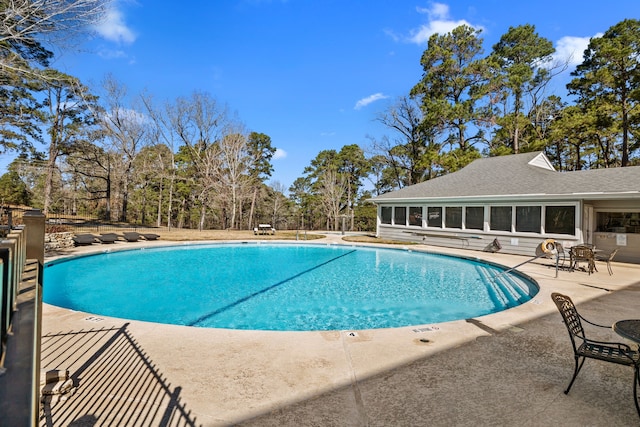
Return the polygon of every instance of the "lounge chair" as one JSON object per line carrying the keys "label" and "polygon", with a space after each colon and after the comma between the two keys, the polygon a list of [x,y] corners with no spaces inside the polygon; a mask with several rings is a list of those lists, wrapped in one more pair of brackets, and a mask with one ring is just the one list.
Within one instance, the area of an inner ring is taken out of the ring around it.
{"label": "lounge chair", "polygon": [[637,389],[640,382],[640,356],[638,351],[632,350],[630,346],[624,343],[598,341],[587,338],[583,328],[582,321],[594,326],[608,329],[612,327],[595,324],[589,321],[580,315],[572,301],[569,297],[558,293],[552,293],[551,297],[560,312],[571,339],[575,361],[574,372],[569,384],[564,393],[568,394],[586,359],[589,358],[634,367],[634,389],[633,393],[637,411],[640,416],[640,408]]}
{"label": "lounge chair", "polygon": [[156,234],[152,233],[140,233],[141,236],[146,240],[157,240],[160,236]]}
{"label": "lounge chair", "polygon": [[100,234],[97,238],[101,243],[106,244],[112,244],[119,239],[119,235],[118,235],[114,233],[103,233],[105,234]]}
{"label": "lounge chair", "polygon": [[140,233],[136,232],[124,232],[123,235],[124,239],[129,242],[135,242],[139,241],[142,237]]}
{"label": "lounge chair", "polygon": [[83,246],[90,245],[98,241],[96,236],[92,234],[78,234],[73,237],[73,240],[75,244],[75,246]]}

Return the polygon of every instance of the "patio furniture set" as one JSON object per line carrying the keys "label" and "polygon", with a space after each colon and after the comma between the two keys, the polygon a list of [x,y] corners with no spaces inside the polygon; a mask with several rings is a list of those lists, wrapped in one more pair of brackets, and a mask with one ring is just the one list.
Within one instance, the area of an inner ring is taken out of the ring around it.
{"label": "patio furniture set", "polygon": [[[612,251],[607,253],[595,248],[593,245],[583,244],[570,247],[568,250],[569,260],[569,264],[567,268],[570,271],[584,270],[590,274],[598,271],[596,265],[596,261],[606,262],[606,264],[609,275],[613,275],[611,264],[619,249],[617,248]],[[563,265],[566,261],[567,255],[561,243],[557,242],[554,242],[555,249]],[[580,267],[580,263],[585,263],[587,267]]]}

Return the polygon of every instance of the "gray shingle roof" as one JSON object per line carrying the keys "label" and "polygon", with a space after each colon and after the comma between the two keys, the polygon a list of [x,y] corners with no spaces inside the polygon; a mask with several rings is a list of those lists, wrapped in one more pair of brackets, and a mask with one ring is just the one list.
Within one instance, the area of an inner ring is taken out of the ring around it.
{"label": "gray shingle roof", "polygon": [[519,198],[529,197],[542,199],[563,197],[572,199],[597,198],[607,198],[626,197],[640,197],[640,167],[632,167],[588,170],[569,172],[556,172],[542,151],[513,155],[478,159],[459,171],[379,196],[372,199],[375,203],[402,199],[459,199],[488,198],[503,199],[508,197]]}

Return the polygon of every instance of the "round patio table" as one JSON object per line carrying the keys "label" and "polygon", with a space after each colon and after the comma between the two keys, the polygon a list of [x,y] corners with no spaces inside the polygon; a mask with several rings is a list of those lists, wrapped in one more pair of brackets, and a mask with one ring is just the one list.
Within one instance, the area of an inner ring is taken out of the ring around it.
{"label": "round patio table", "polygon": [[631,320],[625,320],[617,321],[612,327],[615,332],[619,335],[636,343],[640,344],[640,319],[633,319]]}

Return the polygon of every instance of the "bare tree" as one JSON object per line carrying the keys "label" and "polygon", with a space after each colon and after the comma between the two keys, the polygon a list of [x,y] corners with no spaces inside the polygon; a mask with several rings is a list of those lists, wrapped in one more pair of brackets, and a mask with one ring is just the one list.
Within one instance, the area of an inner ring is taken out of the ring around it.
{"label": "bare tree", "polygon": [[[340,212],[347,189],[348,184],[346,177],[339,173],[334,168],[326,168],[319,181],[319,193],[326,217],[327,225],[327,229],[337,230],[339,227],[339,220]],[[330,227],[333,222],[333,228]]]}
{"label": "bare tree", "polygon": [[68,46],[68,39],[81,32],[88,31],[91,25],[100,22],[104,17],[111,0],[7,0],[0,2],[0,69],[11,72],[28,73],[34,73],[29,65],[33,63],[46,66],[52,54],[42,43],[52,46],[63,47],[63,43]]}
{"label": "bare tree", "polygon": [[233,228],[239,228],[240,223],[237,219],[241,205],[240,200],[250,191],[249,178],[247,174],[247,168],[249,157],[247,149],[247,139],[243,133],[239,132],[232,132],[224,136],[220,141],[218,145],[219,149],[220,159],[218,174],[220,178],[218,184],[222,186],[220,194],[228,194],[230,198],[230,206],[229,211],[231,212],[230,225]]}
{"label": "bare tree", "polygon": [[377,116],[376,120],[393,132],[393,137],[385,136],[379,141],[372,139],[372,150],[386,160],[385,164],[388,176],[393,178],[393,188],[401,188],[407,185],[411,185],[435,177],[437,173],[435,165],[441,146],[435,142],[435,130],[427,130],[422,124],[423,116],[419,106],[414,99],[405,96],[400,98]]}
{"label": "bare tree", "polygon": [[229,121],[226,107],[222,106],[210,95],[196,92],[189,98],[178,98],[175,104],[168,109],[168,116],[172,130],[177,135],[177,139],[183,144],[184,150],[189,157],[194,171],[192,178],[196,193],[195,197],[200,205],[200,212],[199,229],[203,229],[207,207],[215,200],[214,193],[219,186],[220,172],[222,168],[219,147],[217,143],[221,141],[226,132]]}
{"label": "bare tree", "polygon": [[[169,149],[165,155],[170,158],[159,161],[161,165],[167,165],[169,170],[162,170],[162,179],[167,178],[169,182],[167,208],[167,227],[172,228],[173,205],[174,189],[177,177],[177,173],[175,157],[176,134],[172,129],[169,114],[171,110],[171,106],[166,104],[164,110],[155,106],[151,97],[147,94],[143,94],[141,97],[142,102],[151,121],[150,131],[152,134],[151,139],[156,143],[164,143]],[[158,210],[157,225],[161,226],[161,215],[162,203],[160,199],[158,202]]]}
{"label": "bare tree", "polygon": [[120,191],[121,202],[120,221],[127,221],[127,213],[130,188],[132,177],[133,163],[137,154],[146,143],[147,129],[146,118],[140,113],[126,104],[127,90],[125,86],[116,81],[113,76],[108,75],[103,82],[103,87],[106,93],[106,111],[102,118],[102,124],[107,141],[111,146],[111,150],[119,154],[115,159],[114,166],[118,168],[119,178],[118,190]]}
{"label": "bare tree", "polygon": [[273,192],[273,198],[272,217],[271,222],[275,228],[279,222],[279,218],[281,215],[281,211],[286,204],[287,200],[284,195],[287,189],[281,182],[277,181],[270,182],[270,186]]}

